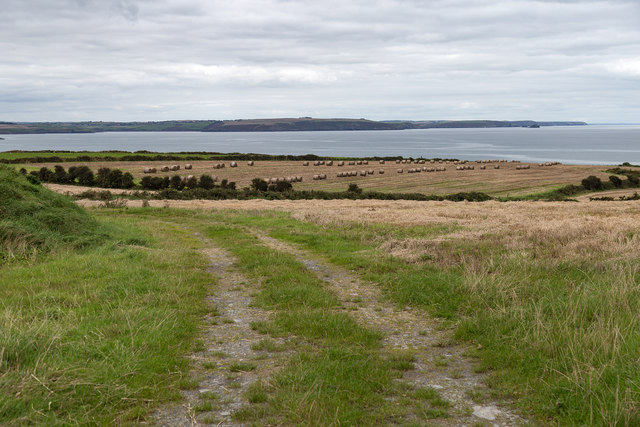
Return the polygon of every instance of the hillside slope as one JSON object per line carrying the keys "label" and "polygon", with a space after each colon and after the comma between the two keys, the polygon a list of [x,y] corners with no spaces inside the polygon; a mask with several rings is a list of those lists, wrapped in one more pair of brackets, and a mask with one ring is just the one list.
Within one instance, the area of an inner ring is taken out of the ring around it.
{"label": "hillside slope", "polygon": [[100,234],[97,223],[81,208],[76,205],[67,197],[53,192],[38,184],[33,183],[12,168],[4,165],[0,165],[0,262],[5,262],[10,259],[26,257],[61,246],[82,246],[98,239]]}

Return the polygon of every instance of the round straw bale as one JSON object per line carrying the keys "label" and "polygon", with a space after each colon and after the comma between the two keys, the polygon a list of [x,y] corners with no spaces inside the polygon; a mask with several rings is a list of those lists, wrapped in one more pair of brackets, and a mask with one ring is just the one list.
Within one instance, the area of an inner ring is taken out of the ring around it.
{"label": "round straw bale", "polygon": [[191,170],[193,168],[192,164],[185,164],[184,169],[187,170]]}
{"label": "round straw bale", "polygon": [[248,166],[254,166],[254,161],[249,161],[247,162]]}

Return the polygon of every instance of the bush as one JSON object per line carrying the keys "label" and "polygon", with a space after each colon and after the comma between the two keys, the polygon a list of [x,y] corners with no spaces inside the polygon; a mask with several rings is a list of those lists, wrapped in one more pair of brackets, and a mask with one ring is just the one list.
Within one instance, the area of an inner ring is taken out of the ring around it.
{"label": "bush", "polygon": [[208,175],[202,175],[199,180],[198,186],[203,189],[212,189],[214,186],[214,181],[212,177]]}
{"label": "bush", "polygon": [[93,172],[86,166],[79,166],[75,172],[77,178],[78,184],[85,186],[93,186],[95,183],[95,178]]}
{"label": "bush", "polygon": [[351,192],[359,194],[361,194],[363,190],[355,183],[351,183],[348,187],[347,192]]}
{"label": "bush", "polygon": [[283,181],[281,181],[274,184],[274,191],[278,192],[282,192],[291,191],[293,187],[291,183]]}
{"label": "bush", "polygon": [[185,180],[185,187],[188,188],[197,188],[198,186],[198,180],[197,178],[192,176],[192,177],[189,178]]}
{"label": "bush", "polygon": [[53,173],[52,171],[45,167],[43,167],[38,171],[37,175],[38,179],[42,182],[50,182],[52,177]]}
{"label": "bush", "polygon": [[610,175],[609,177],[609,181],[611,182],[613,186],[617,188],[621,188],[622,186],[622,181],[619,177],[614,175]]}
{"label": "bush", "polygon": [[264,180],[260,178],[254,178],[250,186],[254,191],[263,191],[261,192],[267,191],[268,187],[268,183]]}
{"label": "bush", "polygon": [[33,175],[27,175],[26,178],[31,184],[36,185],[41,185],[41,183],[37,176]]}
{"label": "bush", "polygon": [[161,177],[144,176],[141,180],[141,185],[143,189],[152,190],[159,190],[163,188],[165,188],[164,185],[164,179]]}
{"label": "bush", "polygon": [[184,183],[180,175],[174,175],[174,176],[170,178],[170,185],[169,183],[170,188],[172,188],[176,190],[182,190],[184,187]]}
{"label": "bush", "polygon": [[582,180],[581,185],[587,190],[600,190],[603,188],[603,184],[600,178],[592,175]]}

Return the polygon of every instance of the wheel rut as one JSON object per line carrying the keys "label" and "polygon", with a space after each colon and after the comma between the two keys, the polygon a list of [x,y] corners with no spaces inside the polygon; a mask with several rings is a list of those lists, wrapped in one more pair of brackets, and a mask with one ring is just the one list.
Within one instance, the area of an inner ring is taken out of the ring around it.
{"label": "wheel rut", "polygon": [[[181,391],[183,401],[178,405],[164,407],[155,414],[155,423],[164,426],[192,426],[201,425],[234,426],[244,424],[234,420],[233,413],[248,403],[245,395],[250,385],[259,381],[266,382],[286,361],[287,351],[268,352],[255,347],[266,337],[252,329],[251,324],[256,321],[264,321],[270,319],[270,312],[252,306],[252,295],[258,291],[259,283],[248,280],[233,268],[235,259],[224,250],[215,246],[203,236],[195,234],[207,246],[201,251],[209,260],[208,271],[215,277],[210,294],[207,298],[209,311],[203,320],[204,325],[193,353],[191,354],[190,389]],[[281,349],[285,342],[273,340]]]}
{"label": "wheel rut", "polygon": [[448,418],[439,418],[435,424],[449,426],[517,426],[527,424],[526,420],[489,398],[489,390],[483,382],[486,376],[474,371],[478,364],[463,355],[470,348],[452,343],[451,332],[422,310],[408,307],[399,307],[384,300],[378,287],[362,280],[354,273],[329,263],[296,246],[271,237],[257,229],[247,229],[269,247],[292,255],[320,278],[341,302],[341,309],[346,311],[361,324],[383,332],[383,351],[391,354],[400,351],[415,355],[414,369],[406,371],[401,381],[413,387],[429,387],[438,391],[451,405]]}

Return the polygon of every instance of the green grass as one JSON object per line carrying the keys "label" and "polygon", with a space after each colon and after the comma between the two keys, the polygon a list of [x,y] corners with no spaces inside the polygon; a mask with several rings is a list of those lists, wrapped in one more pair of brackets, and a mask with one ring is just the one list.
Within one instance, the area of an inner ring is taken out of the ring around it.
{"label": "green grass", "polygon": [[[406,410],[396,408],[385,399],[385,395],[396,390],[392,380],[402,375],[393,367],[398,362],[382,358],[379,352],[381,335],[358,324],[349,316],[336,310],[338,303],[334,296],[325,289],[322,282],[290,255],[278,252],[264,246],[253,236],[236,227],[218,224],[207,227],[207,236],[233,253],[238,259],[237,267],[249,277],[262,280],[262,288],[256,299],[257,304],[274,311],[274,321],[254,322],[254,329],[277,336],[295,336],[303,340],[296,353],[282,370],[276,373],[269,388],[262,386],[248,392],[250,402],[267,404],[258,410],[245,408],[237,413],[236,417],[245,421],[253,421],[275,417],[286,423],[310,425],[327,424],[375,424],[399,417]],[[272,348],[264,344],[258,347]]]}
{"label": "green grass", "polygon": [[203,259],[196,251],[192,238],[179,229],[130,217],[123,218],[107,212],[87,221],[112,230],[103,242],[84,249],[52,248],[49,254],[39,256],[37,260],[14,261],[0,269],[0,390],[0,425],[99,424],[119,424],[145,421],[151,408],[162,402],[179,398],[176,390],[187,382],[188,362],[184,355],[192,349],[200,317],[204,312],[205,286],[211,282],[210,276],[203,271]]}
{"label": "green grass", "polygon": [[[456,339],[482,345],[481,349],[473,352],[481,361],[480,371],[489,372],[493,393],[504,398],[517,400],[522,410],[530,417],[566,424],[640,425],[640,372],[637,368],[637,349],[640,342],[640,300],[640,261],[634,260],[600,263],[585,257],[568,260],[556,260],[554,247],[562,241],[532,242],[532,250],[518,254],[495,242],[453,240],[436,248],[450,263],[443,267],[429,258],[420,263],[410,263],[391,257],[376,248],[387,237],[402,235],[438,235],[438,227],[407,228],[401,231],[356,224],[318,225],[296,221],[281,213],[238,214],[225,217],[227,222],[268,232],[271,236],[297,244],[359,274],[365,279],[378,284],[387,297],[398,304],[425,308],[435,315],[450,320],[456,327]],[[303,328],[304,321],[296,324],[298,334]],[[470,253],[477,262],[468,264]],[[446,365],[446,360],[437,360],[437,364]],[[313,330],[303,330],[313,336]]]}
{"label": "green grass", "polygon": [[67,197],[54,193],[39,185],[34,185],[11,167],[0,165],[0,263],[28,258],[57,249],[73,249],[89,246],[106,237],[107,232],[83,210],[77,206]]}
{"label": "green grass", "polygon": [[[287,214],[222,212],[208,214],[185,211],[138,209],[97,211],[91,218],[72,208],[71,213],[86,219],[87,229],[55,226],[44,233],[33,219],[21,224],[19,215],[6,216],[34,235],[42,234],[42,242],[27,239],[24,247],[37,248],[38,256],[14,256],[0,271],[0,331],[0,424],[99,424],[147,421],[149,411],[161,402],[178,398],[176,389],[198,386],[189,376],[185,354],[202,346],[195,338],[204,308],[205,287],[211,280],[192,234],[196,229],[233,254],[243,275],[262,284],[254,303],[272,312],[271,321],[256,322],[251,326],[266,336],[252,347],[259,351],[279,351],[271,337],[296,338],[285,366],[266,383],[254,384],[245,394],[248,404],[234,416],[249,423],[320,424],[374,424],[400,422],[408,410],[427,420],[448,415],[448,403],[430,388],[407,390],[400,409],[387,398],[400,393],[393,380],[414,365],[411,353],[384,355],[380,352],[380,334],[359,324],[339,309],[337,300],[312,273],[291,256],[265,247],[244,228],[254,228],[305,248],[379,286],[386,298],[393,303],[423,308],[455,325],[455,338],[473,344],[472,354],[480,359],[479,371],[489,372],[491,397],[512,399],[532,421],[555,425],[640,425],[640,372],[637,368],[637,350],[640,343],[640,260],[607,259],[607,250],[563,260],[554,256],[559,240],[532,241],[526,251],[513,251],[496,241],[450,240],[433,248],[433,256],[414,263],[391,257],[378,247],[385,239],[432,238],[455,231],[456,226],[401,227],[342,224],[319,225],[292,220]],[[249,370],[238,361],[229,368],[233,373]],[[18,187],[36,193],[40,188]],[[65,206],[62,198],[51,206]]]}

